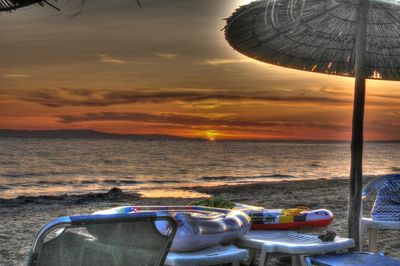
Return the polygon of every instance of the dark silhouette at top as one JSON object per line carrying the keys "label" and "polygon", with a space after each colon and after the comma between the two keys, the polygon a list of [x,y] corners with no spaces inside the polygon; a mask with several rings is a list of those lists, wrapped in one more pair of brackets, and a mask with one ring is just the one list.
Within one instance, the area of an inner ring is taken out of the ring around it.
{"label": "dark silhouette at top", "polygon": [[[46,0],[0,0],[0,12],[11,12],[21,8],[30,6],[36,4],[43,6],[47,5],[61,12],[60,8]],[[137,6],[142,7],[140,0],[136,0]],[[86,0],[80,0],[80,6],[79,4],[80,8]],[[82,10],[80,10],[76,13],[78,14]],[[52,0],[53,1],[57,2],[55,1],[57,0]]]}
{"label": "dark silhouette at top", "polygon": [[45,0],[0,0],[0,12],[4,12],[5,11],[9,12],[14,11],[21,8],[36,4],[43,6],[47,5],[52,7],[60,11],[60,9],[54,5]]}

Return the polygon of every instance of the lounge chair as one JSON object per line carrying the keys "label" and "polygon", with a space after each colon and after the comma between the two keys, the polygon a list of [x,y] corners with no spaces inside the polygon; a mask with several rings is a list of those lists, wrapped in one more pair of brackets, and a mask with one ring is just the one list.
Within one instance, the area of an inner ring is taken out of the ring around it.
{"label": "lounge chair", "polygon": [[[362,240],[366,231],[368,235],[368,251],[372,252],[376,251],[376,247],[377,237],[379,230],[400,230],[400,221],[390,221],[386,214],[382,220],[373,219],[372,217],[363,217],[363,213],[361,213],[362,220],[361,223],[361,238]],[[362,196],[364,201],[372,192],[377,191],[385,184],[385,180],[389,178],[399,178],[398,180],[400,181],[400,175],[384,175],[386,176],[381,176],[374,179],[367,184],[363,189]],[[377,198],[377,202],[375,202],[375,205],[383,205],[384,203],[379,202]],[[400,211],[400,204],[396,210]],[[363,208],[361,208],[361,212],[363,212]],[[396,214],[400,216],[400,213]]]}
{"label": "lounge chair", "polygon": [[203,249],[198,251],[188,252],[170,252],[167,257],[165,265],[172,266],[190,266],[194,265],[198,266],[207,265],[222,265],[230,264],[235,266],[240,264],[240,262],[246,260],[248,256],[248,251],[244,249],[240,249],[235,246],[231,245],[225,246],[218,245],[212,247]]}
{"label": "lounge chair", "polygon": [[385,266],[400,266],[400,260],[395,259],[384,255],[382,253],[378,254],[370,253],[344,253],[340,254],[326,255],[322,255],[311,257],[306,257],[307,265],[310,266],[314,265],[321,266],[376,266],[380,265]]}
{"label": "lounge chair", "polygon": [[[137,213],[131,214],[96,215],[60,217],[50,222],[41,228],[35,238],[27,266],[118,266],[137,265],[144,266],[163,265],[176,231],[176,222],[168,216],[156,213]],[[155,225],[156,220],[170,230],[161,233]]]}

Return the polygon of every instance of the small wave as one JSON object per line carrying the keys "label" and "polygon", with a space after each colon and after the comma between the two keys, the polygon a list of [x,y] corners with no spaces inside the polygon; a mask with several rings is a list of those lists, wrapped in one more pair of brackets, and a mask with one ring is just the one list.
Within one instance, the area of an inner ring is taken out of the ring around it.
{"label": "small wave", "polygon": [[84,180],[79,183],[84,184],[94,184],[98,183],[98,181],[94,180]]}
{"label": "small wave", "polygon": [[126,163],[126,161],[125,160],[117,159],[112,159],[114,160],[108,159],[103,159],[102,162],[107,165],[122,165]]}
{"label": "small wave", "polygon": [[135,192],[125,192],[118,188],[115,187],[107,192],[90,192],[83,194],[72,194],[52,195],[30,196],[19,196],[15,198],[8,199],[4,199],[0,198],[0,203],[11,204],[12,206],[16,206],[24,204],[55,204],[64,203],[75,204],[79,204],[87,202],[102,202],[107,201],[111,202],[125,200],[132,200],[137,199],[142,195]]}
{"label": "small wave", "polygon": [[307,165],[311,166],[309,167],[318,168],[322,166],[316,162],[313,162]]}
{"label": "small wave", "polygon": [[12,178],[16,178],[27,177],[34,176],[36,175],[32,173],[18,174],[4,173],[6,174],[0,174],[1,177]]}
{"label": "small wave", "polygon": [[[7,165],[5,166],[11,165],[15,166],[20,164],[19,162],[11,161],[0,161],[0,165]],[[1,154],[0,156],[1,158]]]}
{"label": "small wave", "polygon": [[42,180],[35,183],[38,183],[36,184],[45,185],[70,185],[75,183],[76,182],[68,181],[59,181],[61,180],[49,181]]}
{"label": "small wave", "polygon": [[107,180],[102,180],[103,183],[110,184],[138,184],[141,182],[134,180],[113,180],[105,179]]}
{"label": "small wave", "polygon": [[272,175],[268,175],[263,177],[272,178],[296,178],[296,176],[290,175],[274,174]]}
{"label": "small wave", "polygon": [[290,175],[272,174],[274,175],[269,175],[251,176],[205,176],[200,178],[200,179],[205,180],[233,180],[248,179],[252,179],[271,178],[295,178],[295,176]]}
{"label": "small wave", "polygon": [[28,186],[36,185],[43,186],[62,185],[69,186],[74,185],[72,186],[78,185],[95,184],[101,182],[98,180],[86,180],[78,181],[60,180],[40,180],[33,183],[20,184],[18,185],[23,186],[27,185]]}
{"label": "small wave", "polygon": [[11,178],[15,178],[34,177],[39,177],[58,176],[67,176],[79,174],[80,173],[70,172],[48,172],[44,173],[25,173],[21,174],[13,173],[4,173],[0,174],[1,177]]}
{"label": "small wave", "polygon": [[391,170],[395,172],[400,172],[400,167],[391,167]]}
{"label": "small wave", "polygon": [[9,189],[9,187],[1,185],[0,186],[0,190],[5,190]]}
{"label": "small wave", "polygon": [[174,180],[150,180],[145,182],[150,183],[161,184],[172,183],[182,183],[182,181]]}
{"label": "small wave", "polygon": [[102,183],[111,184],[135,184],[142,183],[134,180],[124,180],[110,179],[106,179],[104,180],[84,180],[76,182],[75,181],[57,180],[41,180],[36,182],[35,184],[42,185],[49,185],[47,186],[56,185],[78,185],[76,184],[82,185],[86,185]]}

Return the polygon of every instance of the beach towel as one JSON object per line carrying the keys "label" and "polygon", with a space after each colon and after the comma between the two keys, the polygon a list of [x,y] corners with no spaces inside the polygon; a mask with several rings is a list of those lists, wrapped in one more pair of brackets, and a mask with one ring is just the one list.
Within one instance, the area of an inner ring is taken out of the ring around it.
{"label": "beach towel", "polygon": [[376,199],[371,213],[373,220],[384,221],[400,221],[400,175],[396,174],[391,175],[386,175],[384,183],[378,191]]}

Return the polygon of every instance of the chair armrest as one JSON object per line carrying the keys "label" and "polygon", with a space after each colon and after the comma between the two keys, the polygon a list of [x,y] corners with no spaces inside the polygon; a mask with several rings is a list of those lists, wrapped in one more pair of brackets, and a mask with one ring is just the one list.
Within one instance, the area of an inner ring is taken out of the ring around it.
{"label": "chair armrest", "polygon": [[132,220],[133,217],[136,220],[151,220],[155,221],[157,217],[156,213],[151,212],[153,213],[134,213],[112,214],[101,214],[89,215],[75,216],[71,216],[69,217],[71,221],[71,225],[94,224],[120,222]]}
{"label": "chair armrest", "polygon": [[38,253],[41,248],[46,237],[51,230],[57,228],[67,226],[71,224],[71,218],[67,216],[63,216],[65,217],[61,217],[54,219],[56,220],[51,221],[46,224],[39,230],[35,236],[34,240],[29,256],[28,262],[28,266],[35,266],[37,265]]}

